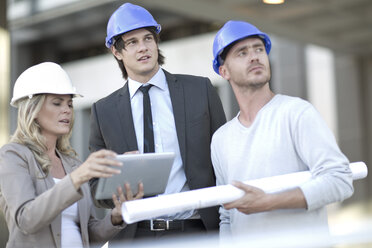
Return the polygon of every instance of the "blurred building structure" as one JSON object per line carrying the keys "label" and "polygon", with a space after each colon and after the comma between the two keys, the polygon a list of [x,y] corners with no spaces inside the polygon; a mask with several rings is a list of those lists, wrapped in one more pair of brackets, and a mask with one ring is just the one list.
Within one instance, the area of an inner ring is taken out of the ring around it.
{"label": "blurred building structure", "polygon": [[[9,34],[7,29],[6,8],[6,2],[1,0],[0,5],[0,145],[4,144],[7,140],[9,135],[9,109],[9,100],[8,96],[10,84],[9,73],[10,66],[9,65],[10,47]],[[0,247],[5,247],[8,235],[8,231],[3,216],[3,214],[0,210]]]}
{"label": "blurred building structure", "polygon": [[[365,161],[367,165],[372,164],[372,85],[372,14],[372,0],[288,0],[282,5],[266,5],[258,0],[139,0],[130,2],[147,8],[162,26],[160,47],[166,58],[164,68],[173,73],[186,73],[209,77],[220,94],[228,119],[233,118],[239,110],[229,84],[216,74],[212,68],[212,43],[216,31],[229,19],[245,20],[254,24],[272,37],[273,45],[270,57],[273,74],[271,84],[274,91],[278,93],[301,97],[313,103],[321,113],[335,134],[342,150],[352,162]],[[7,20],[1,19],[1,33],[6,26],[10,35],[10,65],[3,67],[10,70],[10,80],[5,84],[8,88],[0,104],[1,112],[2,119],[6,119],[6,125],[0,126],[1,146],[16,128],[16,110],[8,105],[15,79],[29,66],[45,61],[52,61],[60,64],[66,69],[77,88],[85,97],[75,101],[76,118],[72,142],[82,160],[89,154],[88,147],[90,104],[105,96],[125,83],[114,59],[105,46],[106,24],[113,11],[126,1],[112,0],[7,0]],[[355,183],[355,195],[341,206],[345,209],[349,206],[361,206],[363,213],[369,214],[371,210],[370,201],[372,197],[372,179],[370,177]],[[1,54],[7,48],[1,44]]]}

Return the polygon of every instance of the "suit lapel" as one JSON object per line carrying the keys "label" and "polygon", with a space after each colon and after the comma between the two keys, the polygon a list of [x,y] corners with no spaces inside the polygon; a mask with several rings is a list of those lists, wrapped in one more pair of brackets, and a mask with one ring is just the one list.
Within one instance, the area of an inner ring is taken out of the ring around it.
{"label": "suit lapel", "polygon": [[[120,138],[119,142],[126,142],[127,145],[127,149],[123,152],[128,151],[138,150],[138,147],[135,132],[133,121],[132,112],[131,108],[130,97],[128,85],[128,81],[124,86],[119,93],[119,97],[117,99],[116,103],[117,113],[119,113],[119,117],[121,124],[123,128],[123,134],[124,134],[122,138]],[[119,147],[124,147],[121,145],[119,145]]]}
{"label": "suit lapel", "polygon": [[175,76],[171,74],[164,70],[169,89],[171,101],[172,102],[173,112],[177,134],[182,160],[185,167],[186,163],[186,141],[185,134],[186,136],[185,119],[185,110],[184,95],[184,91],[182,85],[177,80]]}

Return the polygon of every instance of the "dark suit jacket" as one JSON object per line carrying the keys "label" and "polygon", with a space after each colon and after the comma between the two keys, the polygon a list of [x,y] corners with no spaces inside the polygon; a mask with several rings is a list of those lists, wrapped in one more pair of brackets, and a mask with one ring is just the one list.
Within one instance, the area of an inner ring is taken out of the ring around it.
{"label": "dark suit jacket", "polygon": [[[188,184],[191,190],[207,187],[215,186],[215,177],[210,156],[210,144],[213,133],[222,125],[226,122],[226,119],[221,102],[216,91],[208,78],[186,75],[182,75],[170,74],[164,70],[169,89],[172,104],[180,150],[183,163]],[[127,82],[123,87],[114,92],[110,95],[100,100],[92,106],[91,115],[90,152],[92,152],[103,148],[112,150],[119,154],[129,151],[138,150],[133,121],[128,84]],[[217,207],[198,210],[207,230],[214,230],[218,229],[219,217]],[[91,183],[92,193],[94,193],[97,180]],[[108,207],[107,202],[98,202],[99,205]]]}

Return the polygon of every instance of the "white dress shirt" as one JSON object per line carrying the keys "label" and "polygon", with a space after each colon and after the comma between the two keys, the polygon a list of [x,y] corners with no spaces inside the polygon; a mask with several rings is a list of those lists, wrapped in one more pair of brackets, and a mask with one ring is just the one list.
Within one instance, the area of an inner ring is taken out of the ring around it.
{"label": "white dress shirt", "polygon": [[[182,162],[177,135],[172,105],[169,91],[165,75],[162,69],[160,67],[159,70],[147,83],[143,84],[128,77],[128,82],[130,97],[133,119],[137,141],[139,152],[143,154],[143,96],[142,92],[138,90],[142,85],[153,84],[149,91],[151,106],[153,124],[155,151],[156,153],[167,152],[174,152],[176,156],[171,170],[167,186],[164,194],[170,194],[190,190],[186,182],[186,177]],[[170,219],[186,219],[192,216],[194,211],[185,212],[170,216],[164,216],[161,218]]]}

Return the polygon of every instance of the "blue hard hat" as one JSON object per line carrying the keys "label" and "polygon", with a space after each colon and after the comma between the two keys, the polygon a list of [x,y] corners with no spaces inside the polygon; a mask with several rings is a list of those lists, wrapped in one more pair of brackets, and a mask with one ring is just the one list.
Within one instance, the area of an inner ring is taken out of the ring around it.
{"label": "blue hard hat", "polygon": [[267,54],[269,54],[271,47],[271,41],[268,35],[262,32],[256,27],[248,22],[231,20],[226,22],[224,26],[218,31],[215,37],[213,44],[213,54],[214,58],[213,63],[213,68],[216,73],[219,74],[219,68],[222,62],[220,56],[225,48],[231,44],[239,40],[252,36],[259,36],[263,40]]}
{"label": "blue hard hat", "polygon": [[161,25],[157,23],[151,14],[144,8],[140,6],[129,3],[125,3],[118,8],[111,16],[108,22],[107,27],[107,33],[105,45],[109,48],[114,44],[114,37],[121,34],[137,29],[147,27],[155,27],[158,34],[161,30]]}

